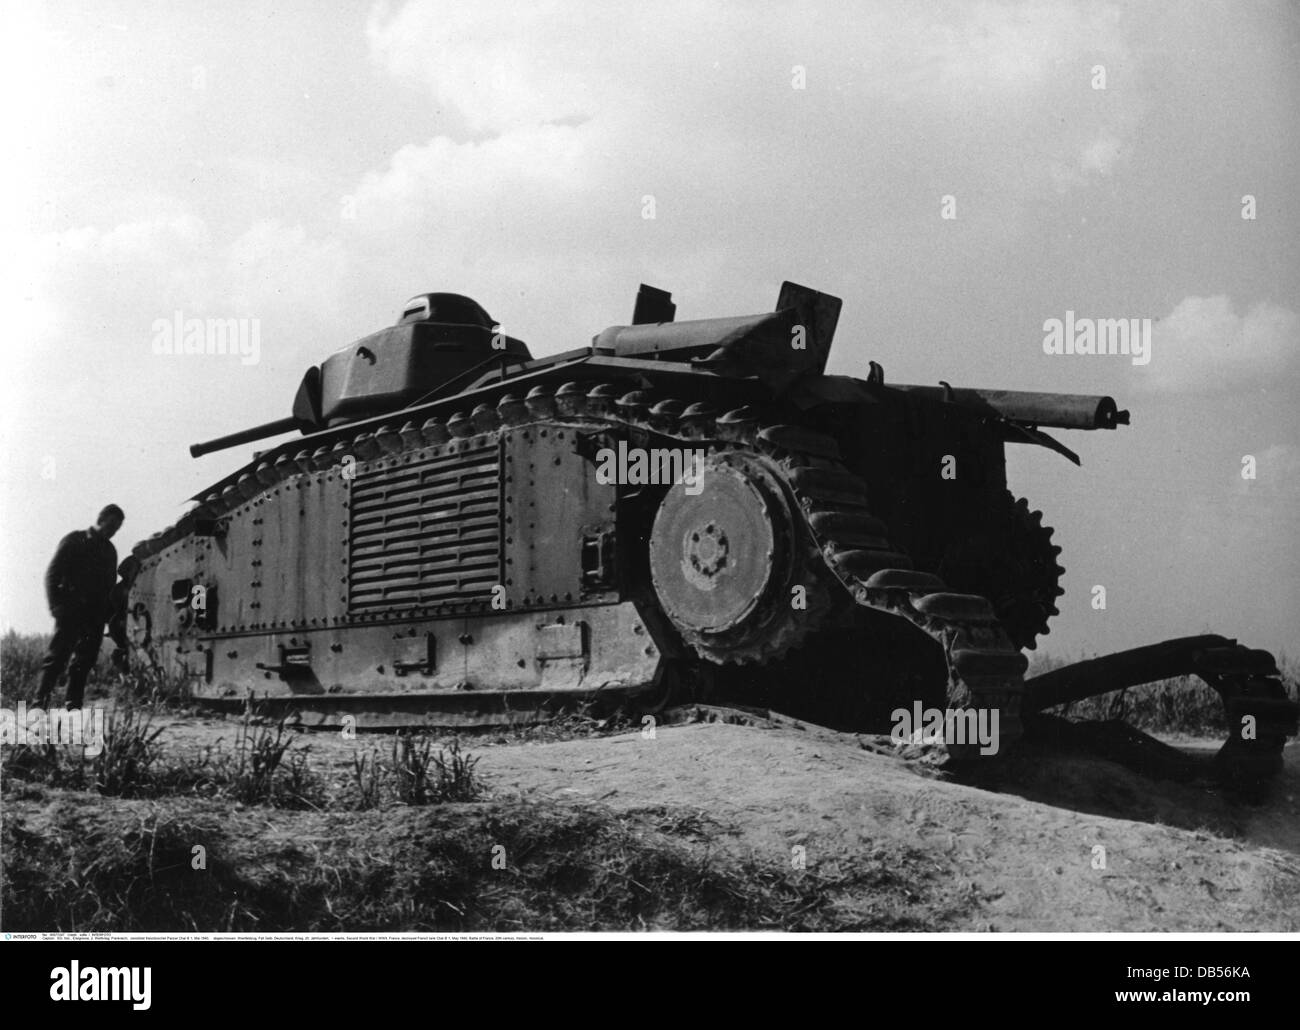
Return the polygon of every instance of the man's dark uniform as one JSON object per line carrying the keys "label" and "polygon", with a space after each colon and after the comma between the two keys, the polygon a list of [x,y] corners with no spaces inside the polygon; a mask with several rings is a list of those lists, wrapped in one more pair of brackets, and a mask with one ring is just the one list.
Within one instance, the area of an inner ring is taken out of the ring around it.
{"label": "man's dark uniform", "polygon": [[112,656],[113,664],[122,671],[127,671],[131,648],[127,633],[128,596],[135,579],[140,570],[140,561],[130,553],[117,568],[118,580],[110,593],[109,605],[108,634],[116,646]]}
{"label": "man's dark uniform", "polygon": [[45,585],[48,603],[57,624],[44,661],[37,702],[40,707],[47,707],[53,689],[70,656],[67,707],[81,707],[86,681],[99,653],[105,624],[110,614],[110,596],[116,581],[117,558],[115,548],[107,537],[93,530],[77,530],[62,539],[46,572]]}

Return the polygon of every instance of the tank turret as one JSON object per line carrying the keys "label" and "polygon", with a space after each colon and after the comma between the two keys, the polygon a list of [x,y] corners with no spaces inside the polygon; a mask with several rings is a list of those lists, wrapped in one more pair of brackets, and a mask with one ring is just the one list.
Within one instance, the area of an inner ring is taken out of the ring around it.
{"label": "tank turret", "polygon": [[525,343],[505,335],[487,312],[473,299],[454,293],[426,293],[408,300],[397,323],[349,344],[307,371],[296,395],[291,416],[190,446],[193,457],[296,430],[306,433],[400,409],[480,371],[529,361],[531,356]]}

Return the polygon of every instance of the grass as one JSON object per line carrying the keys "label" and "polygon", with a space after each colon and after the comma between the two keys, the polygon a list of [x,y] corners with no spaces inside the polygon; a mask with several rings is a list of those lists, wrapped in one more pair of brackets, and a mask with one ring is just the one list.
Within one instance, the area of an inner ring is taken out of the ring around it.
{"label": "grass", "polygon": [[434,752],[430,738],[400,732],[392,737],[387,755],[382,757],[379,746],[354,754],[352,760],[351,807],[363,811],[380,808],[389,800],[397,804],[415,806],[477,800],[486,792],[475,770],[480,758],[462,750],[459,740],[453,739],[446,748]]}
{"label": "grass", "polygon": [[[0,701],[6,707],[14,707],[19,700],[34,700],[38,684],[40,664],[50,640],[49,635],[19,634],[11,629],[0,638]],[[106,665],[101,656],[101,665]],[[97,665],[96,672],[101,671]]]}
{"label": "grass", "polygon": [[788,855],[735,854],[711,843],[727,833],[691,811],[663,808],[624,812],[528,799],[360,813],[286,813],[274,827],[229,802],[124,801],[107,808],[86,795],[62,795],[36,783],[12,791],[2,835],[7,861],[0,890],[7,931],[486,931],[758,929],[930,929],[968,918],[980,900],[950,885],[938,869],[911,851],[881,852],[865,860],[831,859],[804,870],[791,868]]}
{"label": "grass", "polygon": [[[85,696],[87,703],[100,699],[144,701],[156,707],[173,709],[187,706],[189,702],[183,680],[157,667],[136,663],[126,673],[114,667],[110,659],[115,645],[106,638],[87,681]],[[49,634],[19,634],[11,629],[0,638],[0,705],[13,708],[19,701],[34,702],[39,684],[40,666],[50,639]],[[59,704],[64,696],[61,686],[56,688],[53,700]]]}
{"label": "grass", "polygon": [[479,758],[461,751],[459,740],[453,740],[446,751],[432,752],[432,743],[428,738],[418,739],[409,734],[399,734],[394,737],[392,744],[392,757],[389,767],[397,800],[404,804],[413,805],[473,800],[481,793],[475,771]]}
{"label": "grass", "polygon": [[102,745],[97,754],[87,754],[85,749],[66,746],[27,744],[6,746],[0,756],[0,781],[12,778],[44,782],[54,786],[82,790],[91,789],[102,795],[128,797],[149,793],[156,782],[156,765],[161,755],[156,742],[163,728],[152,726],[152,713],[127,706],[116,708],[107,715],[104,724]]}
{"label": "grass", "polygon": [[[102,750],[91,759],[92,784],[99,793],[111,796],[130,796],[148,791],[154,766],[160,755],[155,743],[163,728],[152,726],[152,716],[128,706],[116,708],[106,717]],[[75,765],[84,770],[84,754],[79,754]]]}
{"label": "grass", "polygon": [[585,702],[575,707],[547,712],[545,721],[535,721],[536,712],[521,712],[517,719],[484,733],[493,744],[548,743],[621,734],[641,727],[641,717],[629,706],[599,706],[593,702]]}
{"label": "grass", "polygon": [[0,785],[7,789],[15,780],[115,797],[150,798],[181,797],[229,800],[238,804],[287,809],[373,809],[389,804],[416,806],[476,800],[486,791],[476,772],[478,757],[462,749],[458,739],[434,752],[431,740],[406,734],[392,736],[388,760],[381,762],[379,747],[354,757],[356,774],[352,791],[332,789],[311,763],[310,745],[300,744],[284,722],[260,722],[249,712],[241,721],[231,751],[211,746],[196,752],[167,752],[158,741],[164,728],[153,725],[154,712],[147,707],[118,704],[105,719],[102,747],[96,756],[79,747],[45,745],[6,746],[0,754]]}

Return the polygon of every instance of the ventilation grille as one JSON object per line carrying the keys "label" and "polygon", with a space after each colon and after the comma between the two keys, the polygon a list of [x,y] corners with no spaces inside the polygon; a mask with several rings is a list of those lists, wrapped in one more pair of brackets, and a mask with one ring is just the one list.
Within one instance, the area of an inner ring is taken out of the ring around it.
{"label": "ventilation grille", "polygon": [[349,590],[349,609],[352,613],[491,598],[491,587],[500,582],[500,457],[497,443],[488,446],[359,473],[351,486],[352,523]]}

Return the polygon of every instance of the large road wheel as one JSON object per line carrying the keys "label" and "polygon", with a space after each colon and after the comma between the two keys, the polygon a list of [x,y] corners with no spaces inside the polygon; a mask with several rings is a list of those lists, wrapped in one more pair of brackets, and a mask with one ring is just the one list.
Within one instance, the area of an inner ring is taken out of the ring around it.
{"label": "large road wheel", "polygon": [[825,580],[809,557],[812,552],[782,484],[760,456],[743,450],[725,450],[709,454],[695,483],[674,485],[665,495],[656,513],[649,541],[651,577],[661,607],[681,636],[701,656],[715,663],[764,661],[785,654],[819,626],[827,609]]}

